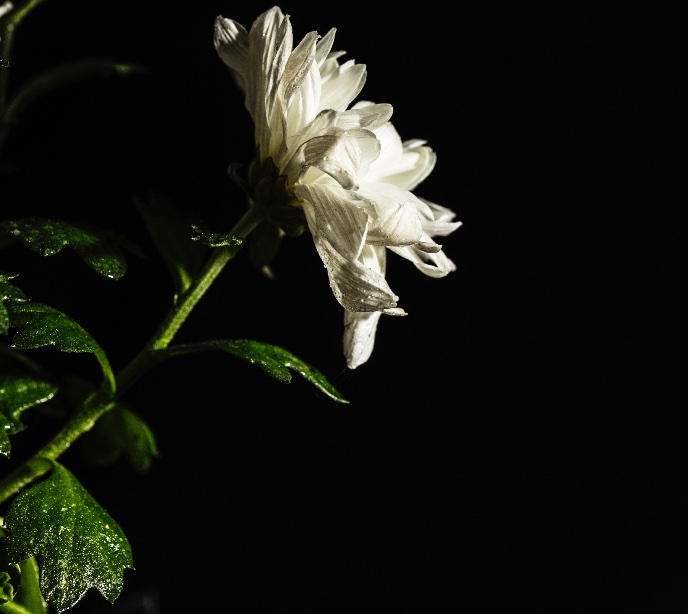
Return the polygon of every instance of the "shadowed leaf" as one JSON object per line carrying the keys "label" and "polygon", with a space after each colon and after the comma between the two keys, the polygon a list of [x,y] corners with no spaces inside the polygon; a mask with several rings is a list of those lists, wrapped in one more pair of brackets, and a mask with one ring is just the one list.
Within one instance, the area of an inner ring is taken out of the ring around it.
{"label": "shadowed leaf", "polygon": [[21,88],[8,105],[6,115],[7,121],[15,122],[23,111],[28,106],[52,91],[70,84],[77,83],[88,79],[130,74],[143,71],[142,67],[109,59],[94,58],[77,60],[54,67],[38,75]]}
{"label": "shadowed leaf", "polygon": [[176,294],[181,295],[186,291],[193,281],[201,266],[207,250],[197,242],[192,242],[192,223],[167,199],[160,195],[153,193],[145,200],[135,200],[135,206],[145,221],[148,232],[172,275]]}
{"label": "shadowed leaf", "polygon": [[157,443],[153,434],[146,422],[133,411],[129,409],[122,403],[117,403],[115,407],[101,417],[90,431],[81,438],[81,450],[84,460],[89,464],[96,466],[109,466],[124,455],[134,471],[139,474],[143,474],[149,470],[153,461],[158,455]]}

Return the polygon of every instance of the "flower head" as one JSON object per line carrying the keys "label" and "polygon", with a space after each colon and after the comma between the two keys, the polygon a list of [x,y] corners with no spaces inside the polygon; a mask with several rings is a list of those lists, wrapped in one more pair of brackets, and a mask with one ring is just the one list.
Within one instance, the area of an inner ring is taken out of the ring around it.
{"label": "flower head", "polygon": [[235,21],[218,16],[215,23],[214,43],[217,51],[245,95],[245,104],[254,122],[257,153],[249,174],[249,192],[255,206],[264,206],[267,220],[279,233],[298,234],[307,227],[328,273],[331,289],[345,311],[344,353],[350,370],[369,360],[380,315],[406,315],[385,278],[387,249],[413,263],[421,272],[432,277],[443,277],[456,268],[432,237],[448,235],[461,225],[451,210],[415,196],[411,191],[431,173],[437,159],[434,151],[421,140],[402,141],[390,120],[392,105],[360,101],[352,105],[366,81],[366,67],[351,60],[339,63],[345,52],[332,50],[336,29],[331,29],[322,37],[311,31],[294,47],[291,19],[275,6],[258,17],[248,31]]}

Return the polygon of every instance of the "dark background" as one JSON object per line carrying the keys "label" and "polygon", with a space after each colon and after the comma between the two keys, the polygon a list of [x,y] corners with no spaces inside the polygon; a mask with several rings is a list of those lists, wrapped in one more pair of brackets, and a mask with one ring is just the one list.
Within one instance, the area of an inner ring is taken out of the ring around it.
{"label": "dark background", "polygon": [[[685,67],[680,61],[677,15],[640,10],[619,16],[519,9],[442,9],[430,3],[412,12],[360,4],[282,3],[291,16],[296,43],[310,30],[338,29],[334,46],[369,68],[362,98],[394,105],[393,121],[403,139],[425,138],[438,154],[437,167],[415,193],[454,210],[464,225],[442,242],[458,270],[440,281],[425,277],[405,261],[391,254],[387,276],[408,317],[381,319],[372,359],[347,373],[341,348],[342,316],[309,236],[283,241],[271,281],[252,269],[244,252],[228,267],[184,326],[177,339],[250,338],[280,345],[322,371],[351,403],[335,405],[297,376],[288,386],[229,356],[210,354],[179,358],[153,371],[126,396],[154,430],[161,453],[149,474],[138,477],[124,461],[104,470],[82,466],[76,447],[61,459],[123,528],[133,548],[136,571],[126,571],[124,592],[112,607],[92,590],[78,607],[84,612],[133,612],[145,596],[149,613],[194,611],[271,612],[618,612],[682,613],[688,599],[685,401],[678,379],[684,375],[685,344],[680,343],[678,292],[685,280],[679,257],[685,220],[685,141],[678,135],[685,118]],[[146,72],[71,85],[30,107],[8,140],[1,163],[16,169],[1,176],[0,217],[48,216],[92,223],[121,232],[141,247],[148,258],[129,258],[130,270],[120,281],[101,279],[68,250],[46,259],[17,246],[0,253],[1,268],[22,273],[15,281],[30,297],[67,312],[96,338],[119,370],[150,336],[171,303],[172,284],[132,203],[153,189],[214,227],[228,229],[244,210],[242,195],[226,175],[229,162],[249,163],[253,147],[252,123],[212,43],[213,20],[218,13],[249,25],[270,4],[204,2],[179,8],[155,1],[106,5],[78,0],[50,0],[27,18],[16,34],[11,87],[62,61],[102,56],[143,65]],[[97,371],[93,357],[39,350],[35,356],[65,373]],[[51,427],[36,420],[14,442],[10,466],[23,460]]]}

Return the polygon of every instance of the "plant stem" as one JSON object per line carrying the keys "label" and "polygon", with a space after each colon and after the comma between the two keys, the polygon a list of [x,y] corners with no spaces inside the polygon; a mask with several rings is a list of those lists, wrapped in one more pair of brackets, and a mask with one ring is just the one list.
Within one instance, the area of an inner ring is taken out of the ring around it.
{"label": "plant stem", "polygon": [[[216,248],[204,268],[190,287],[172,307],[156,332],[145,346],[136,356],[117,376],[117,392],[114,396],[105,384],[85,401],[80,411],[76,412],[54,437],[25,462],[0,481],[0,503],[4,502],[51,468],[47,459],[55,460],[63,453],[82,435],[92,428],[96,421],[116,404],[115,398],[121,395],[147,371],[159,361],[155,352],[167,347],[191,312],[228,262],[238,253],[242,243]],[[244,240],[264,217],[262,211],[253,205],[236,224],[230,234]]]}
{"label": "plant stem", "polygon": [[0,19],[0,150],[7,136],[11,121],[7,114],[8,106],[8,87],[10,64],[10,58],[12,49],[14,33],[17,27],[28,14],[28,13],[45,0],[27,0],[20,6],[16,6]]}
{"label": "plant stem", "polygon": [[16,28],[29,12],[44,0],[27,0],[23,5],[15,7],[0,21],[0,118],[4,113],[7,102],[8,77],[10,64],[10,58],[13,41],[13,36]]}

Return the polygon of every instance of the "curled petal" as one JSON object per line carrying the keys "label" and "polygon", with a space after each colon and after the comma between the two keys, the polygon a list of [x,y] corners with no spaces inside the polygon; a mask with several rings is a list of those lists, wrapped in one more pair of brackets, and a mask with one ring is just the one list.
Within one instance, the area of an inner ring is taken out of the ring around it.
{"label": "curled petal", "polygon": [[358,128],[364,128],[369,130],[373,130],[388,121],[392,114],[394,108],[389,104],[376,104],[370,103],[363,106],[359,106],[337,114],[335,120],[335,125],[340,128],[347,130]]}
{"label": "curled petal", "polygon": [[388,247],[391,251],[412,262],[416,268],[426,275],[432,278],[441,278],[456,270],[456,265],[441,251],[433,253],[429,253],[412,246],[404,247]]}
{"label": "curled petal", "polygon": [[416,243],[421,239],[423,230],[416,206],[417,198],[411,193],[391,185],[371,183],[366,182],[359,187],[357,194],[361,199],[361,206],[365,207],[370,217],[370,222],[368,234],[368,243],[376,245],[411,245]]}
{"label": "curled petal", "polygon": [[372,132],[365,130],[358,130],[344,131],[337,129],[331,129],[328,133],[311,139],[305,144],[304,151],[305,165],[314,166],[331,176],[346,189],[357,189],[355,178],[364,172],[379,153],[379,143]]}
{"label": "curled petal", "polygon": [[419,198],[426,206],[429,213],[426,217],[422,218],[424,232],[431,236],[447,236],[462,225],[461,221],[453,222],[456,214],[451,210],[422,198]]}
{"label": "curled petal", "polygon": [[311,183],[295,186],[296,195],[308,202],[304,207],[307,221],[312,232],[319,235],[341,255],[351,260],[357,260],[366,241],[368,219],[368,215],[355,204],[349,192],[330,179],[330,183]]}
{"label": "curled petal", "polygon": [[[398,298],[391,290],[384,277],[354,260],[350,260],[343,256],[326,240],[311,227],[311,232],[317,250],[327,270],[331,288],[336,299],[346,310],[363,312],[380,311],[394,315],[402,315],[404,311],[396,308]],[[307,220],[309,215],[307,211]]]}

